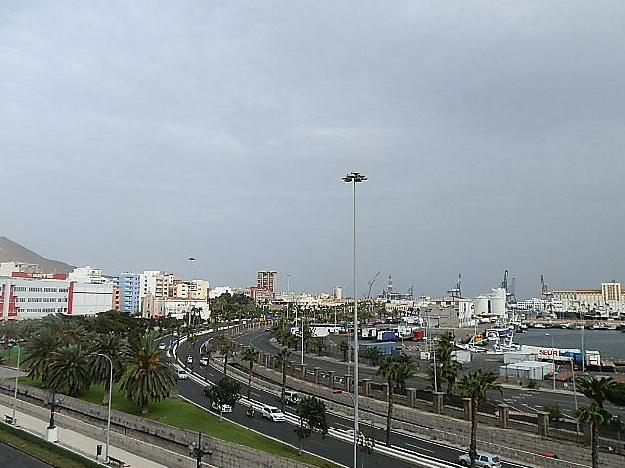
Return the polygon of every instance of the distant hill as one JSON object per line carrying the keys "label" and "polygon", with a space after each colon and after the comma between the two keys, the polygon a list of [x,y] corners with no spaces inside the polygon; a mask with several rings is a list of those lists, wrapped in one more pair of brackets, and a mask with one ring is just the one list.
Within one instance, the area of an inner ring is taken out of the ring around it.
{"label": "distant hill", "polygon": [[44,273],[68,273],[74,269],[74,267],[65,263],[60,261],[47,259],[11,240],[0,235],[0,262],[15,261],[37,264],[40,266]]}

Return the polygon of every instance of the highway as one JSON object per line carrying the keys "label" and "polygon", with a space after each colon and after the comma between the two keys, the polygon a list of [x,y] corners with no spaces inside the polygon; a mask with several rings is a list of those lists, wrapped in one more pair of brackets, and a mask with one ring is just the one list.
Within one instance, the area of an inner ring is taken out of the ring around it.
{"label": "highway", "polygon": [[[459,466],[458,457],[464,451],[435,442],[394,432],[392,436],[392,454],[382,452],[388,451],[383,442],[384,436],[382,428],[375,428],[376,450],[373,454],[365,455],[365,466],[391,466],[395,467],[420,466],[428,467]],[[323,440],[320,436],[314,435],[304,441],[304,450],[345,466],[352,466],[352,434],[353,420],[328,413],[328,422],[331,427],[329,435]],[[246,415],[246,401],[243,397],[241,404],[236,404],[233,413],[223,415],[228,419],[296,447],[298,443],[293,424],[297,422],[294,408],[287,408],[288,423],[276,423],[256,417],[252,419]],[[223,376],[222,371],[209,366],[203,367],[199,366],[199,348],[206,339],[200,337],[192,352],[188,343],[183,342],[177,350],[177,356],[183,363],[191,351],[194,357],[196,373],[207,377],[209,381],[215,382]],[[180,395],[209,410],[210,400],[202,394],[204,383],[196,377],[185,381],[179,381],[178,388]],[[278,405],[275,395],[253,387],[251,399],[257,407],[263,404]],[[518,467],[523,465],[504,463],[504,467]],[[243,385],[242,393],[246,394],[246,385]]]}
{"label": "highway", "polygon": [[[552,405],[559,406],[563,414],[571,420],[576,407],[575,398],[571,392],[554,392],[546,390],[536,390],[503,385],[502,392],[490,392],[489,397],[489,404],[480,410],[494,414],[499,403],[505,403],[509,405],[511,411],[522,413],[532,413],[545,410],[545,406]],[[251,346],[262,352],[276,354],[278,350],[270,341],[271,333],[260,330],[236,337],[236,341],[245,346]],[[318,367],[326,371],[334,371],[337,376],[348,374],[348,364],[326,357],[320,358],[312,353],[306,353],[304,362],[310,367]],[[361,378],[370,378],[374,382],[384,382],[383,378],[377,374],[377,368],[361,364],[360,369]],[[417,376],[407,382],[408,386],[421,389],[425,389],[429,384],[423,376]],[[608,404],[607,407],[615,414],[621,415],[621,419],[625,420],[625,408],[619,408]],[[591,402],[578,392],[577,397],[577,406],[581,407]],[[299,351],[293,351],[291,360],[298,362],[301,356]],[[425,371],[424,367],[421,371]]]}
{"label": "highway", "polygon": [[19,468],[52,468],[53,465],[48,464],[6,444],[0,442],[0,466],[4,467]]}

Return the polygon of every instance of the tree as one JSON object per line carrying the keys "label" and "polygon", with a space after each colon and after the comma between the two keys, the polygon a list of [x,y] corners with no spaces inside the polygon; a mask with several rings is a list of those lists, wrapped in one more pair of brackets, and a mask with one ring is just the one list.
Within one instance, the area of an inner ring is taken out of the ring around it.
{"label": "tree", "polygon": [[247,347],[244,351],[242,355],[242,359],[248,362],[249,368],[248,381],[247,396],[247,400],[250,401],[251,383],[254,363],[258,360],[259,351],[251,347]]}
{"label": "tree", "polygon": [[29,365],[29,370],[28,374],[30,378],[44,380],[47,373],[54,354],[60,348],[60,341],[56,333],[48,329],[43,329],[40,333],[28,341],[25,352],[26,356],[25,363]]}
{"label": "tree", "polygon": [[287,372],[287,365],[289,364],[290,360],[291,351],[286,347],[278,353],[276,357],[276,361],[277,365],[281,368],[282,375],[281,394],[281,408],[284,412],[285,400],[285,392]]}
{"label": "tree", "polygon": [[316,337],[313,341],[313,346],[317,351],[319,356],[321,356],[323,351],[325,347],[325,341],[324,339],[320,337]]}
{"label": "tree", "polygon": [[222,405],[230,405],[232,408],[240,398],[240,383],[228,376],[225,376],[220,379],[212,389],[211,394],[212,401],[218,406],[220,415],[220,422],[223,418],[222,409]]}
{"label": "tree", "polygon": [[580,377],[577,382],[577,388],[583,395],[592,400],[602,409],[606,400],[618,404],[617,398],[615,398],[618,392],[618,384],[614,381],[612,377],[592,377],[584,375]]}
{"label": "tree", "polygon": [[406,380],[410,378],[414,375],[414,367],[412,361],[410,357],[404,354],[403,354],[395,358],[398,362],[398,366],[397,371],[395,376],[397,388],[405,389]]}
{"label": "tree", "polygon": [[148,409],[147,405],[152,402],[157,402],[168,397],[176,384],[176,377],[170,368],[162,361],[161,354],[155,345],[154,334],[148,333],[131,349],[131,359],[122,380],[121,387],[127,398],[138,405],[142,414],[147,413]]}
{"label": "tree", "polygon": [[347,340],[344,340],[339,343],[338,347],[339,349],[342,353],[343,357],[343,361],[346,362],[348,359],[347,355],[348,353],[349,348],[349,344]]}
{"label": "tree", "polygon": [[592,468],[599,468],[599,453],[598,449],[599,429],[601,426],[609,423],[613,420],[613,416],[599,405],[595,400],[588,405],[577,410],[574,415],[581,423],[590,425],[591,439],[591,452]]}
{"label": "tree", "polygon": [[300,424],[295,430],[299,440],[299,446],[298,455],[301,455],[303,446],[303,440],[311,435],[312,431],[321,433],[323,438],[327,434],[329,426],[326,419],[326,410],[325,403],[319,399],[311,396],[302,398],[299,403],[297,413],[300,419]]}
{"label": "tree", "polygon": [[440,370],[440,374],[443,379],[447,382],[447,394],[451,396],[454,392],[454,388],[462,367],[460,363],[456,359],[452,359],[447,362],[442,364]]}
{"label": "tree", "polygon": [[91,383],[90,365],[86,355],[78,345],[68,345],[53,353],[44,381],[45,385],[56,393],[61,393],[70,396],[76,396],[89,387]]}
{"label": "tree", "polygon": [[378,363],[380,358],[380,350],[376,346],[372,346],[367,348],[364,354],[364,357],[368,359],[370,363],[370,365],[374,366],[379,364]]}
{"label": "tree", "polygon": [[501,390],[500,384],[496,383],[497,377],[493,372],[485,373],[480,370],[470,372],[462,377],[458,384],[463,397],[471,399],[471,437],[469,454],[471,468],[475,468],[475,462],[477,455],[477,443],[478,405],[487,401],[487,393],[492,390]]}
{"label": "tree", "polygon": [[381,363],[378,370],[378,374],[383,376],[387,380],[388,388],[388,405],[386,431],[386,445],[390,447],[390,442],[391,428],[393,409],[394,391],[396,383],[401,379],[412,373],[412,361],[401,358],[397,358],[389,356]]}
{"label": "tree", "polygon": [[110,364],[108,359],[103,356],[107,356],[111,359],[113,375],[113,382],[118,382],[121,378],[123,374],[124,365],[128,357],[128,352],[127,343],[119,335],[107,334],[99,334],[94,337],[93,344],[89,347],[90,357],[90,371],[93,382],[100,382],[104,384],[105,391],[103,397],[102,404],[108,403],[108,395],[110,391]]}

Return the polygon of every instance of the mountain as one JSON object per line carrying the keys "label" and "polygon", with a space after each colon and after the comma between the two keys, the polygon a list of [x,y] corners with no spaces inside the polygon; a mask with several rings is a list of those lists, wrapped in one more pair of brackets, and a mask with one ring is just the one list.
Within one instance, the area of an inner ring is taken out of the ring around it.
{"label": "mountain", "polygon": [[74,269],[74,267],[65,263],[60,261],[47,259],[11,240],[0,235],[0,262],[15,261],[38,264],[44,273],[68,273]]}

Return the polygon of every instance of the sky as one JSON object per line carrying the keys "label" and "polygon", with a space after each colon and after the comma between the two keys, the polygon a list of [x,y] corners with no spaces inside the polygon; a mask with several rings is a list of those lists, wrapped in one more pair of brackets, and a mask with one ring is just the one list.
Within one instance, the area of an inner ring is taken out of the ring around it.
{"label": "sky", "polygon": [[0,171],[2,182],[0,233],[47,257],[102,268],[107,274],[155,269],[209,279],[212,285],[253,285],[257,269],[278,270],[280,289],[286,289],[286,273],[292,290],[327,291],[339,285],[352,294],[352,191],[340,178],[350,171],[363,172],[369,180],[357,186],[358,294],[367,294],[369,280],[381,272],[372,290],[378,293],[391,273],[396,289],[437,296],[451,288],[462,271],[464,294],[479,294],[499,285],[506,267],[516,279],[518,297],[537,296],[542,273],[552,288],[598,287],[603,280],[625,280],[623,259],[625,143],[625,3],[619,1],[255,1],[100,1],[23,1],[0,4]]}

